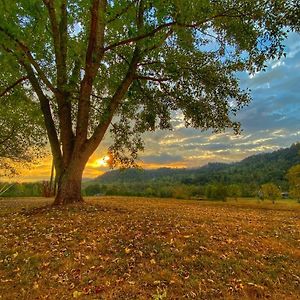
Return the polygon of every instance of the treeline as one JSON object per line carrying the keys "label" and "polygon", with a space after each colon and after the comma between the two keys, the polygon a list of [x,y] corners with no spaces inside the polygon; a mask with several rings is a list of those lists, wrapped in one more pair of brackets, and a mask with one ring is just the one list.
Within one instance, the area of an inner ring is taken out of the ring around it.
{"label": "treeline", "polygon": [[288,190],[288,181],[286,177],[287,172],[291,167],[300,163],[300,144],[298,143],[288,148],[275,151],[271,153],[267,153],[251,156],[239,162],[230,164],[220,163],[210,163],[203,167],[191,169],[178,169],[164,168],[153,170],[148,170],[130,169],[122,171],[116,170],[105,173],[89,183],[92,184],[111,184],[115,185],[122,184],[126,186],[134,184],[142,184],[146,183],[151,185],[153,182],[164,183],[171,183],[174,185],[203,186],[211,184],[221,183],[227,186],[234,184],[239,184],[243,190],[245,185],[250,185],[259,186],[268,182],[272,182],[284,190]]}
{"label": "treeline", "polygon": [[0,182],[0,197],[49,197],[54,195],[53,193],[53,189],[51,189],[49,181],[41,181],[43,182],[21,183],[10,183]]}
{"label": "treeline", "polygon": [[44,188],[44,183],[40,182],[36,182],[34,183],[0,183],[0,196],[3,197],[39,197],[43,196]]}
{"label": "treeline", "polygon": [[[218,183],[203,185],[203,186],[179,183],[153,182],[151,183],[119,184],[97,184],[97,183],[89,185],[83,189],[83,196],[108,196],[112,195],[117,196],[130,196],[151,197],[166,198],[189,199],[205,199],[226,200],[227,197],[233,198],[244,197],[256,197],[263,198],[263,194],[274,194],[277,198],[281,196],[280,189],[273,184],[272,190],[269,183],[261,186],[241,184],[233,184],[227,185]],[[0,183],[0,197],[36,197],[47,196],[47,182],[38,182],[36,183]],[[268,195],[267,198],[273,198]]]}
{"label": "treeline", "polygon": [[166,198],[189,199],[209,199],[224,200],[228,197],[236,198],[239,197],[253,197],[257,195],[260,187],[252,185],[239,185],[235,184],[227,185],[215,183],[216,184],[209,184],[201,186],[197,185],[185,184],[180,183],[176,184],[167,184],[164,182],[160,183],[156,182],[155,183],[121,184],[92,184],[83,189],[84,196],[100,196],[104,195],[127,196],[153,197]]}
{"label": "treeline", "polygon": [[269,153],[260,154],[248,157],[240,162],[228,164],[220,163],[210,163],[200,168],[190,169],[178,169],[164,168],[153,170],[149,170],[129,169],[121,171],[115,170],[106,173],[92,181],[85,183],[84,189],[84,194],[88,196],[99,195],[111,195],[134,196],[169,198],[193,198],[218,199],[222,200],[228,197],[259,197],[263,198],[262,194],[268,194],[266,190],[262,193],[263,187],[273,185],[279,190],[275,193],[279,198],[282,192],[287,192],[290,188],[287,176],[287,172],[291,167],[300,163],[300,144],[297,143],[288,148]]}

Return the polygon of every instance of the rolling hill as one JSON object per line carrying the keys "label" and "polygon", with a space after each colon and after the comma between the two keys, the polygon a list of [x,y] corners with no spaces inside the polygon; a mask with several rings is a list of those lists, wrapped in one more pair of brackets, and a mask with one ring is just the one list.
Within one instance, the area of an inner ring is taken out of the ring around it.
{"label": "rolling hill", "polygon": [[268,182],[273,182],[284,187],[288,184],[285,176],[288,169],[294,165],[300,163],[300,142],[288,148],[278,150],[271,153],[264,153],[251,156],[246,158],[242,161],[228,164],[222,163],[210,163],[202,167],[190,169],[181,169],[163,168],[151,170],[141,170],[137,169],[117,170],[110,171],[86,183],[87,185],[94,184],[132,184],[156,182],[168,182],[188,184],[203,185],[212,183],[237,184],[254,184],[259,185]]}

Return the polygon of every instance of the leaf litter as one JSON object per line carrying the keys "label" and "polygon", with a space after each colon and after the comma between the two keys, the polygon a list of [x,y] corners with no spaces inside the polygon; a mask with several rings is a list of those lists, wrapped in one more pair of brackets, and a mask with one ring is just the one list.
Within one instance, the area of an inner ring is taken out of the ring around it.
{"label": "leaf litter", "polygon": [[89,198],[85,205],[54,208],[45,199],[10,199],[0,200],[0,299],[204,299],[299,299],[300,273],[300,206],[295,206],[288,209],[284,206],[278,206],[238,204],[189,201],[117,197]]}

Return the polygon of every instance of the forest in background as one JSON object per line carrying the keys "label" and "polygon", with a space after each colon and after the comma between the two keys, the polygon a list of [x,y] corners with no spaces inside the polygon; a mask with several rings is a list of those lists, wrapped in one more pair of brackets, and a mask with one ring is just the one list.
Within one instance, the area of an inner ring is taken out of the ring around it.
{"label": "forest in background", "polygon": [[[139,196],[169,198],[209,198],[220,199],[224,200],[227,197],[250,197],[257,196],[261,186],[267,183],[271,183],[277,186],[281,192],[285,192],[289,190],[289,185],[286,175],[288,170],[293,166],[300,163],[300,143],[297,143],[288,148],[278,150],[271,153],[264,153],[251,156],[239,162],[227,164],[225,163],[210,163],[202,167],[191,169],[181,169],[163,168],[152,170],[136,169],[114,170],[108,172],[92,180],[83,182],[83,192],[84,196],[106,195]],[[7,197],[22,197],[43,196],[48,183],[42,182],[35,183],[13,183],[10,187],[2,196]],[[4,187],[4,182],[0,187]]]}

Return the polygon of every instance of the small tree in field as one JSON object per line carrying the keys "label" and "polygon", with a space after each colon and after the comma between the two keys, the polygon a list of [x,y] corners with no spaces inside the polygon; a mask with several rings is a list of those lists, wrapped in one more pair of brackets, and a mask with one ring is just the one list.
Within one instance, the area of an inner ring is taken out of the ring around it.
{"label": "small tree in field", "polygon": [[290,195],[298,200],[299,203],[300,201],[300,164],[299,164],[292,167],[288,170],[287,176],[290,186]]}
{"label": "small tree in field", "polygon": [[297,199],[298,203],[300,203],[300,187],[298,186],[293,186],[295,187],[291,187],[289,191],[289,193],[290,197],[295,198],[293,199]]}
{"label": "small tree in field", "polygon": [[275,200],[279,198],[281,194],[281,192],[280,190],[275,184],[271,183],[266,183],[261,186],[261,190],[263,195],[263,198],[266,199],[272,200],[272,203],[275,204]]}
{"label": "small tree in field", "polygon": [[233,197],[236,202],[238,199],[238,197],[240,197],[242,193],[240,186],[237,184],[231,184],[228,188],[228,194],[232,197]]}
{"label": "small tree in field", "polygon": [[143,149],[141,133],[158,129],[172,129],[172,119],[176,113],[183,114],[185,125],[205,130],[211,128],[217,131],[232,128],[238,133],[239,125],[230,118],[250,100],[248,93],[240,89],[235,73],[239,71],[255,72],[262,69],[267,59],[281,56],[287,27],[299,30],[299,8],[296,1],[288,0],[246,0],[226,1],[172,0],[166,1],[154,0],[1,0],[0,5],[0,87],[15,101],[19,96],[13,91],[16,86],[22,95],[30,96],[31,102],[39,102],[52,152],[58,181],[58,190],[54,204],[64,204],[82,201],[81,192],[82,174],[88,159],[100,144],[109,127],[114,140],[110,150],[114,165],[118,163],[127,166],[133,164],[139,150]]}
{"label": "small tree in field", "polygon": [[206,197],[209,199],[219,200],[226,201],[226,200],[228,193],[227,187],[225,185],[221,184],[217,183],[219,184],[211,184],[206,187]]}

